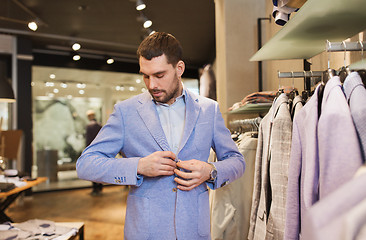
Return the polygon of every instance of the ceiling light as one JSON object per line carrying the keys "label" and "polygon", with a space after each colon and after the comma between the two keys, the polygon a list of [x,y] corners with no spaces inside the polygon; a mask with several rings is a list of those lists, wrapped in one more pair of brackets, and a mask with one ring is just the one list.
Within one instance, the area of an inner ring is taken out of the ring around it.
{"label": "ceiling light", "polygon": [[141,88],[141,92],[146,92],[146,88]]}
{"label": "ceiling light", "polygon": [[82,46],[78,43],[74,43],[72,46],[72,48],[74,51],[78,51],[81,47]]}
{"label": "ceiling light", "polygon": [[77,88],[85,88],[86,86],[86,84],[82,83],[77,83],[76,87],[77,85]]}
{"label": "ceiling light", "polygon": [[130,88],[129,86],[129,91],[135,91],[135,89],[132,85]]}
{"label": "ceiling light", "polygon": [[150,35],[154,34],[156,31],[152,31],[148,34]]}
{"label": "ceiling light", "polygon": [[84,94],[86,92],[83,90],[79,90],[79,94]]}
{"label": "ceiling light", "polygon": [[141,83],[141,79],[136,79],[136,83],[138,84]]}
{"label": "ceiling light", "polygon": [[13,91],[12,87],[8,81],[4,78],[0,80],[0,102],[15,102],[14,92]]}
{"label": "ceiling light", "polygon": [[120,86],[116,86],[115,88],[118,92],[119,91],[121,87]]}
{"label": "ceiling light", "polygon": [[76,61],[80,60],[81,56],[80,58],[80,55],[77,54],[73,56],[73,60]]}
{"label": "ceiling light", "polygon": [[143,23],[143,27],[146,28],[148,28],[152,26],[152,21],[151,20],[147,20]]}
{"label": "ceiling light", "polygon": [[58,93],[59,91],[56,87],[53,91],[54,93]]}
{"label": "ceiling light", "polygon": [[67,95],[67,99],[72,99],[72,95]]}
{"label": "ceiling light", "polygon": [[54,83],[52,82],[46,82],[45,85],[47,87],[53,87],[54,85]]}
{"label": "ceiling light", "polygon": [[113,64],[114,63],[114,59],[112,58],[108,58],[107,60],[107,64]]}
{"label": "ceiling light", "polygon": [[62,83],[59,85],[63,88],[67,88],[68,85],[66,83]]}
{"label": "ceiling light", "polygon": [[136,3],[136,10],[140,11],[146,8],[146,6],[142,0],[137,0]]}
{"label": "ceiling light", "polygon": [[52,79],[55,79],[56,75],[55,77],[55,74],[50,74],[50,76],[48,76]]}
{"label": "ceiling light", "polygon": [[28,28],[32,30],[32,31],[36,31],[38,28],[38,26],[36,22],[33,21],[28,23]]}

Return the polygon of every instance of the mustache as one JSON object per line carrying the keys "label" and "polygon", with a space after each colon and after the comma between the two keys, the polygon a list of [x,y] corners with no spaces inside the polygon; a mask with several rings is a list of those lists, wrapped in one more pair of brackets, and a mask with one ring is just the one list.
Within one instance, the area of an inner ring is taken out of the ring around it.
{"label": "mustache", "polygon": [[154,93],[163,92],[167,92],[165,90],[161,89],[153,89],[149,90],[150,93]]}

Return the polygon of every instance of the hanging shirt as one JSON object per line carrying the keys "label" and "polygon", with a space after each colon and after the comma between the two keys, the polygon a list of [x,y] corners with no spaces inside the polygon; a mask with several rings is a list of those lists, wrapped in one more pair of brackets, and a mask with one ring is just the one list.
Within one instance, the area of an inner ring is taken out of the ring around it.
{"label": "hanging shirt", "polygon": [[345,80],[343,85],[343,89],[347,99],[350,108],[351,114],[358,136],[360,143],[361,148],[363,155],[363,161],[366,162],[366,128],[365,124],[366,116],[366,90],[363,83],[361,78],[357,72],[352,72]]}
{"label": "hanging shirt", "polygon": [[156,107],[162,127],[170,147],[171,151],[177,155],[178,153],[180,144],[183,134],[185,122],[185,90],[183,89],[182,95],[178,97],[174,103],[170,105],[163,103],[155,102]]}

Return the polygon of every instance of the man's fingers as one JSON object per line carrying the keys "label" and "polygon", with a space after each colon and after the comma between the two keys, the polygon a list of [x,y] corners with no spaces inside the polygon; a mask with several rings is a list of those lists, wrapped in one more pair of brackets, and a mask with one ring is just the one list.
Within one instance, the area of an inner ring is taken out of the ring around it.
{"label": "man's fingers", "polygon": [[173,152],[169,151],[160,151],[158,152],[160,155],[160,157],[167,158],[171,158],[169,159],[175,160],[176,158],[176,156]]}
{"label": "man's fingers", "polygon": [[174,171],[172,171],[162,170],[161,172],[160,170],[160,175],[169,176],[173,175],[174,173]]}
{"label": "man's fingers", "polygon": [[179,169],[175,169],[174,171],[178,176],[183,178],[185,179],[189,179],[193,178],[192,173],[190,173],[178,170]]}
{"label": "man's fingers", "polygon": [[175,161],[171,159],[167,158],[161,158],[160,161],[161,164],[165,166],[170,166],[174,168],[178,167],[177,166]]}
{"label": "man's fingers", "polygon": [[177,187],[179,190],[188,191],[192,190],[193,189],[199,185],[195,184],[194,185],[187,187],[182,185],[178,185]]}
{"label": "man's fingers", "polygon": [[194,179],[185,180],[180,178],[175,178],[174,180],[180,185],[184,186],[189,187],[193,185],[197,185],[196,184],[197,181]]}

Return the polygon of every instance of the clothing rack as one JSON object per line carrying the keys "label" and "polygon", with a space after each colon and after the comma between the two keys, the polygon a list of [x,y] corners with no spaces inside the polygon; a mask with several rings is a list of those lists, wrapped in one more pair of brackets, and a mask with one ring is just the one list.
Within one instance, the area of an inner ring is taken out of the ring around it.
{"label": "clothing rack", "polygon": [[366,50],[366,42],[359,41],[355,42],[344,42],[346,41],[340,42],[331,42],[327,41],[326,46],[326,50],[327,52],[352,51],[361,51]]}
{"label": "clothing rack", "polygon": [[278,71],[278,78],[295,78],[312,77],[321,77],[323,72],[321,71],[311,71],[293,72],[282,72]]}
{"label": "clothing rack", "polygon": [[258,130],[260,122],[261,122],[262,118],[261,117],[258,117],[250,119],[246,119],[234,120],[229,122],[229,126],[233,128],[238,128],[242,130],[244,129],[247,130]]}
{"label": "clothing rack", "polygon": [[[307,78],[310,78],[309,83],[305,84],[305,85],[304,89],[310,92],[311,88],[311,86],[313,86],[319,82],[321,81],[321,79],[323,72],[321,71],[311,71],[293,72],[282,72],[278,71],[278,78],[304,78],[304,82],[306,82]],[[310,83],[310,87],[306,85]]]}

